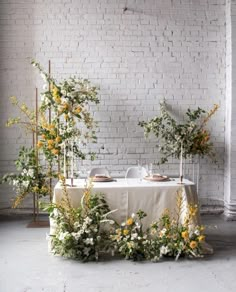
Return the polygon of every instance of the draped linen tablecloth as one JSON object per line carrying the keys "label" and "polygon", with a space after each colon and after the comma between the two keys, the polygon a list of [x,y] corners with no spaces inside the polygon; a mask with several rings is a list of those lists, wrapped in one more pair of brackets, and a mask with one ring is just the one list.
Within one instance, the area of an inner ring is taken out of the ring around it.
{"label": "draped linen tablecloth", "polygon": [[[142,180],[142,181],[135,179],[116,179],[115,181],[109,182],[99,182],[93,183],[93,193],[103,193],[111,210],[115,209],[119,209],[112,214],[112,218],[119,223],[121,223],[131,216],[132,213],[136,213],[140,209],[149,215],[142,221],[145,228],[152,222],[159,219],[165,209],[169,209],[172,215],[176,215],[176,205],[177,191],[182,189],[183,203],[183,211],[180,218],[183,220],[187,211],[187,204],[198,204],[198,199],[195,184],[185,179],[183,185],[178,184],[179,179],[171,179],[170,181],[162,182],[153,182]],[[74,187],[67,186],[67,190],[73,207],[79,207],[85,185],[85,179],[80,179],[78,180],[74,180]],[[62,187],[58,181],[54,189],[53,202],[58,203],[60,202],[63,196],[63,192]],[[51,220],[51,227],[50,234],[53,234],[55,226]],[[200,224],[200,219],[198,214],[197,216],[195,224]]]}

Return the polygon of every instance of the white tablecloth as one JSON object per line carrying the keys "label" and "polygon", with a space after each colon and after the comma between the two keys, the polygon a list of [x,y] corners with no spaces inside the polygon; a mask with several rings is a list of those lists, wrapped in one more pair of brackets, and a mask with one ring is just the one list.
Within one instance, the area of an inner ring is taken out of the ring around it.
{"label": "white tablecloth", "polygon": [[[113,219],[120,223],[124,221],[133,213],[136,213],[140,208],[149,215],[143,220],[144,226],[145,228],[153,221],[158,219],[167,207],[174,216],[176,209],[176,203],[177,191],[182,188],[183,190],[184,208],[182,214],[182,219],[184,218],[187,209],[186,206],[189,203],[197,205],[198,201],[195,184],[185,179],[183,185],[178,184],[179,179],[172,179],[171,181],[161,182],[140,181],[136,179],[118,179],[111,182],[100,182],[94,183],[93,192],[103,193],[109,205],[111,210],[118,209],[118,211],[112,214]],[[68,193],[73,207],[78,207],[82,198],[85,182],[84,178],[79,180],[74,180],[74,187],[68,187]],[[59,182],[55,185],[53,202],[59,203],[63,195],[62,188]],[[200,224],[198,215],[196,219],[196,224]],[[51,234],[53,234],[54,230],[53,226],[51,226]]]}

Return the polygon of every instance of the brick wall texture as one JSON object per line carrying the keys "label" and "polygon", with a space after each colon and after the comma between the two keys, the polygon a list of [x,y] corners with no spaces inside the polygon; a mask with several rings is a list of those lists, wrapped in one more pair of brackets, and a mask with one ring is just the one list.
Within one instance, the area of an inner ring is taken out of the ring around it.
{"label": "brick wall texture", "polygon": [[[221,107],[209,124],[212,137],[217,153],[218,163],[214,164],[208,159],[200,160],[199,196],[202,203],[210,205],[221,204],[224,197],[224,160],[225,126],[226,54],[225,1],[221,0],[97,0],[20,0],[0,0],[0,86],[1,90],[0,107],[0,174],[14,170],[14,162],[20,146],[31,143],[31,138],[16,128],[5,128],[5,119],[18,114],[9,102],[8,97],[14,95],[29,104],[33,103],[35,85],[41,90],[43,82],[30,64],[30,60],[34,58],[47,68],[49,58],[52,63],[52,73],[59,79],[75,75],[89,79],[100,88],[99,95],[101,101],[99,107],[90,107],[99,123],[98,144],[89,146],[98,153],[98,159],[92,164],[106,166],[113,175],[123,176],[127,167],[135,164],[138,159],[143,163],[154,162],[160,156],[155,146],[155,138],[144,139],[143,130],[137,125],[139,121],[154,117],[159,111],[159,103],[164,97],[176,115],[182,115],[188,107],[195,108],[199,106],[208,110],[217,102]],[[9,188],[1,187],[0,196],[0,208],[9,206],[13,193]],[[171,161],[165,167],[155,169],[167,173],[178,173],[178,161]]]}

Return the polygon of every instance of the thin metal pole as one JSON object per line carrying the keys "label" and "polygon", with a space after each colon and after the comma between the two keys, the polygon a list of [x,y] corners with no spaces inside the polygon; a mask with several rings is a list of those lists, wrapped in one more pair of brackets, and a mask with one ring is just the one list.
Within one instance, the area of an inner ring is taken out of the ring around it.
{"label": "thin metal pole", "polygon": [[200,156],[198,155],[197,170],[197,178],[196,176],[197,183],[196,181],[197,187],[197,194],[199,191],[199,185],[200,171]]}
{"label": "thin metal pole", "polygon": [[[50,177],[49,186],[50,198],[50,202],[52,202],[52,178]],[[51,62],[49,59],[48,68],[49,77],[51,77]],[[49,124],[51,124],[51,107],[49,107]],[[52,165],[50,161],[49,164],[49,168],[50,176],[51,176],[52,169]],[[51,84],[49,80],[49,92],[51,92]]]}
{"label": "thin metal pole", "polygon": [[192,163],[192,180],[195,184],[195,162],[193,156],[191,157]]}
{"label": "thin metal pole", "polygon": [[[36,169],[37,173],[36,174],[38,180],[38,169],[39,163],[38,148],[37,146],[38,142],[38,88],[36,88],[35,91],[35,105],[36,109],[35,110],[36,114],[36,118],[35,135],[36,145],[35,149],[36,153]],[[39,211],[39,196],[37,192],[36,199],[36,211],[37,213],[36,217],[38,221]]]}

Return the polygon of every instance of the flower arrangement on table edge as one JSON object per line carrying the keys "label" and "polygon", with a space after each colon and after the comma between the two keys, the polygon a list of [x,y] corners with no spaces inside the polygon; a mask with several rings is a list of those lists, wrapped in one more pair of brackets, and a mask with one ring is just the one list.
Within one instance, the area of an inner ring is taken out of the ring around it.
{"label": "flower arrangement on table edge", "polygon": [[[66,152],[66,161],[67,167],[69,162],[69,156],[72,151],[75,158],[85,159],[88,154],[92,161],[95,157],[95,153],[91,152],[87,153],[85,147],[89,142],[96,143],[96,137],[95,132],[96,124],[89,110],[89,103],[99,104],[99,100],[97,96],[97,88],[91,85],[90,81],[86,79],[79,79],[74,77],[58,82],[46,72],[44,70],[39,63],[32,61],[32,65],[37,68],[45,82],[44,87],[45,91],[41,93],[42,100],[37,113],[35,109],[31,109],[24,103],[20,104],[15,96],[10,97],[11,104],[19,109],[20,113],[20,117],[9,118],[6,124],[7,127],[18,125],[24,128],[26,132],[38,137],[38,142],[35,150],[31,147],[21,147],[18,159],[15,162],[17,169],[17,173],[13,174],[12,173],[6,174],[0,179],[0,183],[6,182],[14,186],[17,195],[12,206],[17,207],[28,194],[35,193],[46,196],[50,194],[51,190],[48,186],[47,180],[54,177],[58,177],[60,172],[59,168],[64,164],[64,152]],[[41,158],[45,158],[46,162],[44,168],[41,164]],[[51,113],[51,119],[47,118],[49,110]],[[24,159],[29,162],[26,166]],[[57,165],[58,171],[55,170]]]}
{"label": "flower arrangement on table edge", "polygon": [[188,108],[185,114],[185,123],[180,123],[173,118],[168,112],[165,101],[160,103],[160,116],[155,117],[148,121],[143,121],[139,122],[139,125],[144,128],[144,131],[146,138],[151,132],[156,136],[158,143],[157,147],[162,155],[160,162],[158,164],[166,163],[170,157],[180,158],[181,152],[181,146],[182,148],[182,154],[183,158],[191,158],[198,154],[200,157],[207,156],[211,157],[214,162],[215,160],[215,153],[213,148],[213,144],[210,140],[210,132],[205,127],[207,123],[219,108],[219,105],[214,105],[213,109],[208,112],[199,107],[195,111]]}
{"label": "flower arrangement on table edge", "polygon": [[100,252],[108,248],[109,235],[101,228],[104,225],[110,225],[115,224],[113,220],[107,218],[112,212],[109,207],[102,194],[92,194],[92,181],[85,188],[83,196],[81,200],[81,204],[79,208],[73,208],[69,199],[64,179],[62,176],[63,190],[63,197],[60,203],[51,203],[43,208],[50,213],[50,218],[52,218],[56,225],[56,229],[55,234],[51,235],[51,248],[53,253],[67,258],[71,258],[83,261],[97,260]]}
{"label": "flower arrangement on table edge", "polygon": [[51,251],[56,255],[83,261],[98,260],[101,253],[119,254],[126,259],[139,260],[149,260],[155,262],[159,261],[162,257],[174,257],[176,261],[181,256],[193,257],[195,258],[203,256],[203,242],[205,241],[204,226],[195,225],[195,221],[198,209],[196,205],[188,205],[186,217],[181,220],[181,216],[183,209],[183,204],[182,189],[179,190],[177,196],[177,208],[174,216],[167,210],[161,215],[160,219],[152,223],[148,229],[144,231],[142,221],[147,215],[141,210],[134,214],[120,225],[116,222],[107,216],[118,210],[111,211],[103,195],[92,193],[92,185],[90,182],[85,189],[79,208],[73,208],[67,193],[66,187],[64,185],[64,195],[61,202],[48,205],[45,209],[50,213],[50,217],[54,220],[56,228],[55,233],[50,235],[51,247]]}

